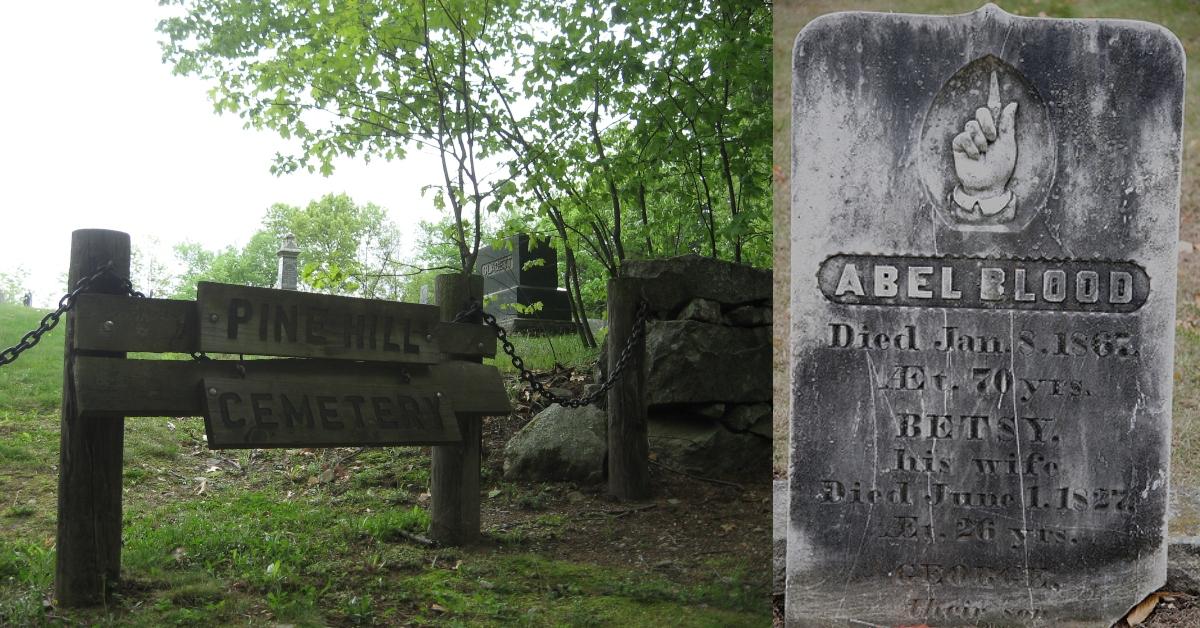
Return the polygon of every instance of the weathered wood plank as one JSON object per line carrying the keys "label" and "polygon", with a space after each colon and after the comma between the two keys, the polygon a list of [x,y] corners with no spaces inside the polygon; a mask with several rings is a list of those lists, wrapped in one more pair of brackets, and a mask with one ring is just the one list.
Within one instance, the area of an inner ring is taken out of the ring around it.
{"label": "weathered wood plank", "polygon": [[[450,356],[472,358],[496,356],[496,339],[493,331],[481,325],[437,322],[428,316],[435,306],[309,294],[229,285],[233,294],[257,304],[250,320],[235,325],[238,339],[228,339],[227,310],[223,316],[210,299],[206,330],[211,335],[224,333],[222,348],[214,348],[210,339],[203,350],[213,352],[304,357],[330,357],[393,362],[432,363]],[[77,328],[75,348],[90,351],[166,352],[190,353],[201,351],[199,303],[191,301],[137,298],[119,295],[81,294],[74,312]],[[292,306],[306,301],[335,314],[318,334],[326,340],[314,349],[307,341],[307,329],[291,318]],[[425,354],[419,358],[391,355],[404,350],[406,317],[415,312],[418,320],[428,321],[407,334],[408,350],[418,347]],[[263,328],[262,303],[270,303]],[[328,298],[349,308],[323,305]],[[218,298],[225,293],[222,284],[206,284],[218,287]],[[382,327],[388,319],[392,320],[390,333]],[[360,315],[365,316],[361,335],[358,326]],[[344,324],[350,316],[349,335]],[[212,288],[204,288],[206,295],[212,295]],[[283,318],[279,317],[276,308],[282,308]],[[375,313],[362,314],[365,308]],[[259,334],[265,330],[266,340]],[[294,331],[296,342],[290,341]]]}
{"label": "weathered wood plank", "polygon": [[347,386],[401,386],[409,376],[412,380],[430,381],[449,400],[458,415],[502,415],[512,411],[500,375],[494,367],[468,362],[451,362],[430,366],[301,359],[263,360],[214,360],[192,361],[170,360],[125,360],[78,356],[75,361],[75,385],[79,407],[93,416],[201,416],[205,409],[202,386],[203,378],[237,378],[262,379],[319,376],[332,380],[349,382]]}
{"label": "weathered wood plank", "polygon": [[411,383],[386,386],[364,385],[353,379],[308,375],[285,378],[204,378],[202,386],[206,403],[205,421],[208,444],[211,449],[423,445],[456,443],[460,441],[458,422],[452,411],[450,402],[431,378],[413,379]]}
{"label": "weathered wood plank", "polygon": [[170,352],[191,353],[199,350],[196,302],[164,299],[134,298],[122,295],[84,294],[78,298],[75,310],[75,348],[85,350],[140,352]]}
{"label": "weathered wood plank", "polygon": [[435,329],[434,334],[438,349],[444,354],[470,359],[476,359],[482,357],[495,357],[496,353],[497,339],[494,331],[490,328],[479,324],[457,323],[439,323]]}
{"label": "weathered wood plank", "polygon": [[298,358],[333,358],[386,361],[414,364],[433,364],[442,359],[432,333],[438,322],[437,308],[432,306],[300,292],[238,286],[201,281],[197,289],[200,325],[200,350],[211,353],[237,353],[257,355],[287,355]]}
{"label": "weathered wood plank", "polygon": [[200,348],[205,352],[302,357],[333,358],[411,363],[436,363],[442,359],[432,334],[438,323],[438,312],[435,306],[201,282],[197,294],[200,325]]}

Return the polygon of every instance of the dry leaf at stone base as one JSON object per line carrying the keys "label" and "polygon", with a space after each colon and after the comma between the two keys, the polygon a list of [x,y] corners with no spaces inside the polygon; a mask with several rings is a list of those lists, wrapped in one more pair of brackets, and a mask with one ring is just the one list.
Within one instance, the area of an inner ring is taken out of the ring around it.
{"label": "dry leaf at stone base", "polygon": [[1198,307],[1200,307],[1200,293],[1195,293],[1193,296],[1193,303]]}
{"label": "dry leaf at stone base", "polygon": [[1173,598],[1180,595],[1176,593],[1159,591],[1150,594],[1147,598],[1130,610],[1124,620],[1131,626],[1136,626],[1142,624],[1151,614],[1161,600],[1165,598]]}
{"label": "dry leaf at stone base", "polygon": [[448,612],[446,608],[436,603],[432,603],[430,607],[431,610],[438,613],[443,613]]}

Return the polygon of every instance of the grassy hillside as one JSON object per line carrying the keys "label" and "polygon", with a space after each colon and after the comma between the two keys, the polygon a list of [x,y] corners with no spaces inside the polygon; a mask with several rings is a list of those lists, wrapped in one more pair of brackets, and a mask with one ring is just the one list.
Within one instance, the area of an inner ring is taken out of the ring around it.
{"label": "grassy hillside", "polygon": [[[209,451],[200,419],[127,419],[125,432],[123,581],[117,598],[110,607],[84,611],[57,609],[52,601],[62,344],[60,329],[12,365],[0,368],[0,625],[40,625],[58,622],[123,626],[292,624],[299,625],[636,625],[761,626],[770,621],[768,587],[769,490],[740,491],[656,477],[657,500],[639,510],[605,502],[602,495],[584,487],[503,482],[499,476],[494,446],[483,476],[485,541],[479,548],[433,548],[412,540],[428,526],[429,449]],[[0,345],[9,346],[37,324],[42,312],[0,304]],[[585,361],[585,356],[563,354],[564,338],[549,355],[562,361]]]}

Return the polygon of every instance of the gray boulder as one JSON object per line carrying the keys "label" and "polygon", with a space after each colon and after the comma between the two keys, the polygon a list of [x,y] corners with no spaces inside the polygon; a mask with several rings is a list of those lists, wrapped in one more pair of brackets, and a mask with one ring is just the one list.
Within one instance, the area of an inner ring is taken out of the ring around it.
{"label": "gray boulder", "polygon": [[682,320],[693,320],[701,322],[717,324],[722,323],[721,305],[718,302],[706,299],[698,298],[688,303],[679,314],[676,318]]}
{"label": "gray boulder", "polygon": [[[769,425],[773,406],[769,403],[758,403],[754,404],[730,405],[721,419],[723,424],[731,431],[736,432],[754,431],[755,427],[765,420]],[[770,439],[770,434],[763,434],[759,434]]]}
{"label": "gray boulder", "polygon": [[506,479],[520,479],[534,481],[572,481],[582,483],[595,483],[603,480],[607,447],[607,416],[604,410],[592,406],[570,409],[555,404],[539,414],[508,441],[504,453],[504,475]]}
{"label": "gray boulder", "polygon": [[1200,537],[1189,536],[1170,539],[1168,547],[1168,571],[1166,589],[1191,595],[1200,594]]}
{"label": "gray boulder", "polygon": [[770,329],[766,327],[735,328],[686,320],[682,321],[651,321],[647,323],[646,346],[646,392],[648,405],[652,408],[659,405],[693,403],[746,403],[769,402],[771,398],[771,342]]}
{"label": "gray boulder", "polygon": [[695,255],[688,255],[674,258],[645,260],[628,260],[622,265],[621,274],[626,277],[641,279],[646,288],[644,293],[651,302],[652,309],[672,315],[680,308],[696,298],[702,298],[728,305],[764,302],[771,298],[772,285],[771,271]]}
{"label": "gray boulder", "polygon": [[724,428],[719,422],[698,420],[694,417],[652,417],[648,421],[648,437],[650,448],[660,462],[677,469],[708,477],[748,477],[758,475],[765,477],[770,468],[771,441],[751,433],[734,433]]}
{"label": "gray boulder", "polygon": [[741,327],[768,326],[772,324],[772,308],[769,306],[762,306],[746,305],[733,309],[724,316],[723,320],[726,324]]}

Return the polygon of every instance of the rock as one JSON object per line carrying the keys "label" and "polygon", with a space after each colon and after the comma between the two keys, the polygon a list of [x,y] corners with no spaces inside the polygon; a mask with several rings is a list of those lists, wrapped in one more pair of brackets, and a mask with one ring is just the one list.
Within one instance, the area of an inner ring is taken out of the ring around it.
{"label": "rock", "polygon": [[1200,537],[1190,536],[1172,538],[1168,546],[1168,566],[1166,590],[1195,595],[1200,594]]}
{"label": "rock", "polygon": [[676,317],[679,320],[693,320],[706,323],[721,324],[722,322],[721,306],[718,302],[707,299],[697,298],[688,303]]}
{"label": "rock", "polygon": [[772,323],[772,308],[769,306],[762,306],[746,305],[732,310],[724,316],[723,322],[728,325],[743,327],[770,326]]}
{"label": "rock", "polygon": [[694,255],[662,259],[626,261],[622,267],[622,276],[644,280],[653,310],[672,312],[696,298],[708,299],[729,305],[768,301],[771,297],[771,271]]}
{"label": "rock", "polygon": [[593,406],[571,409],[554,405],[540,413],[507,443],[504,453],[504,475],[506,479],[521,479],[535,481],[573,481],[583,483],[594,483],[603,480],[607,447],[607,417],[604,411]]}
{"label": "rock", "polygon": [[650,407],[666,404],[715,402],[736,403],[767,402],[771,400],[771,340],[769,327],[735,328],[690,321],[652,321],[647,323],[646,354],[646,384],[647,402]]}
{"label": "rock", "polygon": [[770,439],[774,439],[774,422],[773,411],[769,405],[768,410],[763,414],[759,418],[749,429],[750,433],[758,435],[764,438]]}
{"label": "rock", "polygon": [[[607,394],[600,394],[591,405],[596,408],[602,410],[606,409],[607,401]],[[602,387],[598,384],[588,384],[583,389],[581,396],[586,397],[590,396]]]}
{"label": "rock", "polygon": [[1193,243],[1186,241],[1180,240],[1178,243],[1178,252],[1181,254],[1190,254],[1194,252],[1195,248]]}
{"label": "rock", "polygon": [[703,417],[707,419],[719,420],[725,415],[727,408],[726,404],[720,403],[715,403],[711,404],[703,404],[690,407],[691,412],[697,416]]}
{"label": "rock", "polygon": [[758,404],[742,404],[729,406],[721,421],[727,429],[736,432],[747,432],[765,416],[769,423],[772,410],[771,404],[766,403]]}
{"label": "rock", "polygon": [[771,441],[752,434],[739,434],[728,431],[717,421],[698,421],[694,418],[653,416],[648,419],[648,438],[651,451],[656,453],[659,461],[674,468],[706,477],[748,477],[767,473],[770,466]]}

